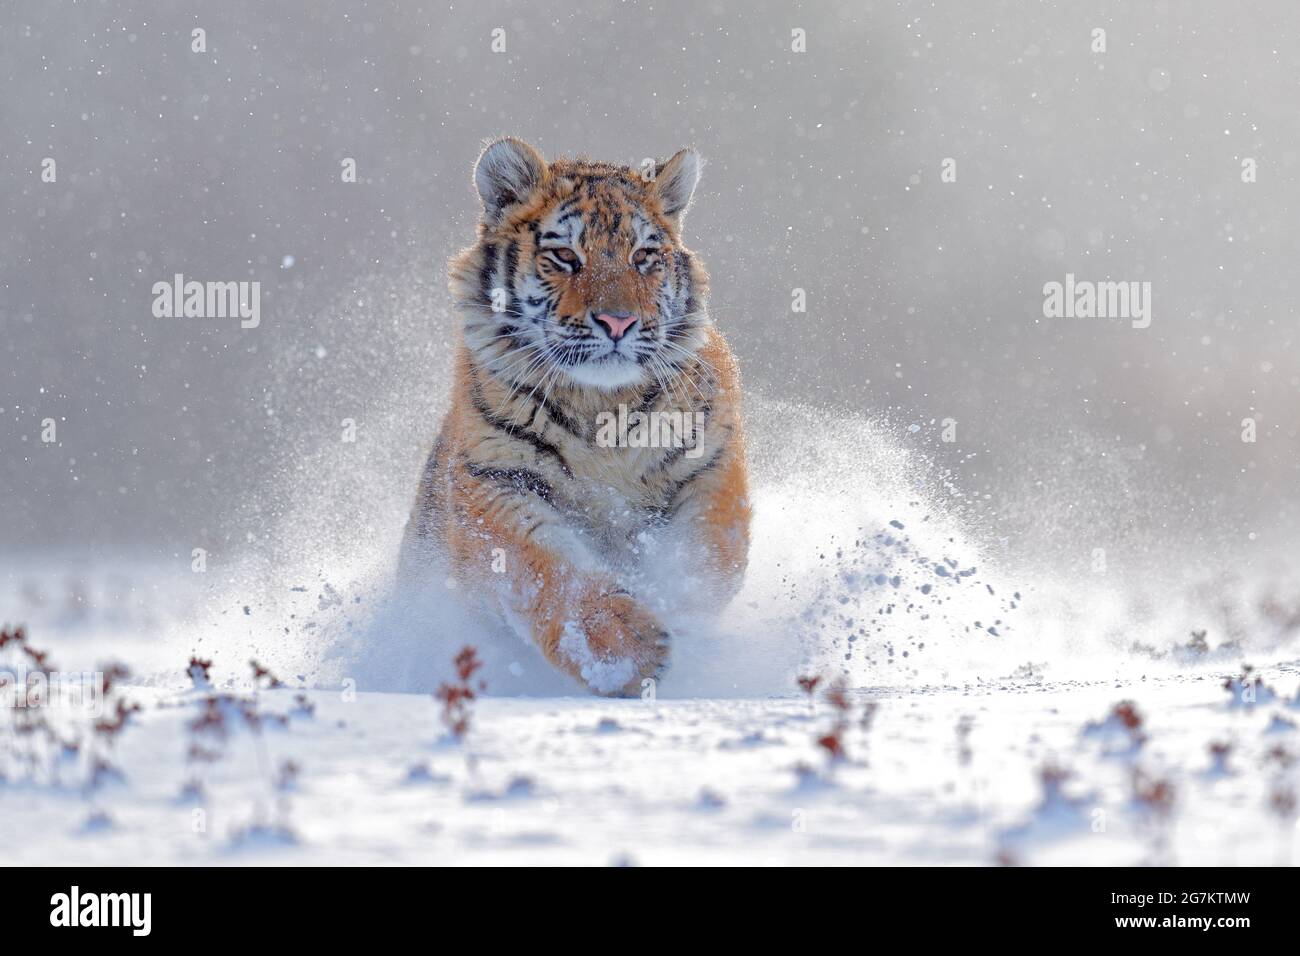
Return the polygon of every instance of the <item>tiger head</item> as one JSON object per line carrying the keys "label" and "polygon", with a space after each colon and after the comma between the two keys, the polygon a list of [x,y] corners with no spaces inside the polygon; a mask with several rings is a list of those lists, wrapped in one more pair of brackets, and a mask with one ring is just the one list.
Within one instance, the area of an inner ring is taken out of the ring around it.
{"label": "tiger head", "polygon": [[693,150],[681,150],[669,160],[638,169],[582,160],[557,160],[548,164],[537,150],[520,140],[509,138],[493,141],[479,157],[472,179],[484,206],[476,244],[451,261],[451,288],[466,318],[465,339],[480,366],[518,386],[556,385],[612,391],[666,381],[692,362],[707,333],[707,274],[679,240],[682,222],[699,178],[701,159]]}

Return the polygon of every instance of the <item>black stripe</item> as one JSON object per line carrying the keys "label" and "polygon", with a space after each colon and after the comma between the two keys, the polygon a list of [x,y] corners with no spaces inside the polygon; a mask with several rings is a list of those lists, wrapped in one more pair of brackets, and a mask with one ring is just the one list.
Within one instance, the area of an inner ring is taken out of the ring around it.
{"label": "black stripe", "polygon": [[483,264],[480,270],[480,293],[484,300],[490,305],[492,301],[491,289],[496,267],[497,254],[498,250],[494,243],[489,242],[484,245],[483,254]]}
{"label": "black stripe", "polygon": [[[674,279],[678,295],[689,286],[689,280],[688,255],[683,251],[679,250],[675,257],[674,266]],[[688,307],[687,312],[691,311]]]}
{"label": "black stripe", "polygon": [[695,296],[692,274],[688,266],[689,258],[685,253],[680,253],[674,260],[674,281],[676,287],[674,293],[674,308],[679,301],[683,303],[683,311],[684,321],[692,325],[699,321],[695,314],[698,310],[699,304]]}
{"label": "black stripe", "polygon": [[654,467],[656,472],[663,472],[670,468],[678,461],[683,459],[688,452],[698,448],[703,439],[703,427],[696,430],[693,436],[695,444],[691,446],[681,445],[674,445],[668,452]]}
{"label": "black stripe", "polygon": [[521,315],[522,311],[515,289],[515,277],[518,266],[519,254],[518,242],[512,239],[507,246],[505,258],[505,277],[504,286],[508,294],[507,309],[511,315]]}
{"label": "black stripe", "polygon": [[[661,473],[667,470],[679,460],[683,459],[686,453],[699,447],[704,440],[704,433],[710,424],[708,416],[711,412],[710,404],[706,402],[700,408],[684,412],[683,415],[693,415],[697,412],[702,412],[704,416],[704,424],[693,430],[694,446],[674,445],[653,467],[653,473]],[[734,429],[729,425],[715,426],[714,432],[730,435]],[[642,477],[643,482],[648,481],[650,477],[650,472]],[[692,426],[695,420],[692,416]]]}
{"label": "black stripe", "polygon": [[641,403],[636,410],[645,413],[651,411],[655,402],[659,399],[663,390],[662,386],[658,380],[652,383],[644,394]]}
{"label": "black stripe", "polygon": [[488,425],[514,439],[531,445],[538,453],[553,457],[566,477],[572,478],[573,474],[570,467],[559,448],[546,440],[538,434],[524,429],[514,423],[496,416],[488,407],[482,396],[479,383],[476,378],[471,385],[471,402],[474,408]]}
{"label": "black stripe", "polygon": [[544,260],[559,268],[568,274],[576,274],[581,268],[581,263],[577,262],[570,264],[561,259],[555,254],[553,250],[542,250],[550,255]]}
{"label": "black stripe", "polygon": [[673,484],[671,492],[665,499],[665,503],[662,507],[651,510],[661,514],[665,520],[673,516],[679,506],[677,499],[686,488],[699,477],[716,467],[721,460],[728,445],[723,444],[713,455],[691,474],[677,481]]}
{"label": "black stripe", "polygon": [[549,419],[567,432],[573,437],[581,441],[586,441],[586,432],[582,426],[547,398],[538,398],[536,404],[545,410]]}
{"label": "black stripe", "polygon": [[470,476],[509,486],[518,491],[534,494],[546,503],[555,505],[553,487],[543,477],[528,469],[518,468],[503,468],[472,462],[467,460],[465,466]]}
{"label": "black stripe", "polygon": [[504,275],[506,288],[513,292],[514,280],[518,264],[519,252],[517,240],[511,240],[508,244],[506,250]]}

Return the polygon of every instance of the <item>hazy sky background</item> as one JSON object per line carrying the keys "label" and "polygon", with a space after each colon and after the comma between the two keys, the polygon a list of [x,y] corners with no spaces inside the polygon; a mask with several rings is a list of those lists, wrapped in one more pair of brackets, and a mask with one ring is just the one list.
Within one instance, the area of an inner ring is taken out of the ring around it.
{"label": "hazy sky background", "polygon": [[[395,527],[441,405],[453,326],[443,289],[446,257],[471,239],[478,208],[468,175],[483,138],[511,133],[552,155],[580,153],[630,164],[695,143],[708,161],[685,236],[712,272],[713,308],[755,392],[884,418],[950,472],[979,520],[999,535],[1046,545],[1088,536],[1141,536],[1148,558],[1166,544],[1198,546],[1208,567],[1231,545],[1295,528],[1300,469],[1297,253],[1300,5],[1276,2],[624,3],[60,2],[0,3],[0,551],[185,553],[198,541],[244,546],[290,510],[348,515],[371,494],[385,503],[364,519]],[[242,331],[235,320],[154,318],[150,286],[179,272],[192,279],[261,281],[261,327]],[[1121,319],[1044,319],[1042,286],[1069,273],[1083,279],[1152,282],[1153,323],[1141,331]],[[343,417],[363,423],[356,446],[337,441]],[[58,419],[58,443],[41,444],[41,419]],[[956,419],[958,442],[943,444],[937,420]],[[1258,419],[1258,442],[1240,441],[1244,417]],[[807,313],[791,313],[791,289],[807,290]],[[358,183],[340,182],[343,159],[356,159]],[[193,28],[206,29],[207,53],[190,52]],[[791,29],[806,30],[807,53],[791,52]],[[40,181],[43,158],[57,161],[57,183]],[[1242,183],[1245,157],[1258,161],[1258,182]],[[505,28],[506,53],[490,52],[495,27]],[[956,182],[940,182],[944,158],[956,160]],[[1106,53],[1091,52],[1096,27],[1106,29]]]}

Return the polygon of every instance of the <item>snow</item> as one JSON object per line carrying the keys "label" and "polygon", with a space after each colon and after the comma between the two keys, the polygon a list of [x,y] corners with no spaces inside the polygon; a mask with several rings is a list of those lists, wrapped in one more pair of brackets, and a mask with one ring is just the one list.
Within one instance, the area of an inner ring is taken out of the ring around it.
{"label": "snow", "polygon": [[[1292,592],[1283,562],[1248,581],[1166,565],[1143,578],[1021,567],[968,527],[930,467],[881,424],[750,399],[757,524],[744,589],[718,618],[672,617],[672,668],[639,699],[601,699],[550,667],[516,632],[435,574],[414,594],[390,589],[399,515],[387,518],[388,533],[334,547],[291,514],[269,537],[302,536],[298,554],[196,575],[188,564],[17,562],[0,569],[0,600],[25,615],[32,645],[49,651],[54,666],[83,671],[120,659],[133,673],[113,693],[140,706],[111,741],[74,715],[61,715],[63,738],[84,743],[76,754],[39,753],[34,770],[22,764],[23,741],[0,728],[0,832],[15,863],[398,863],[696,864],[700,863],[1057,864],[1244,864],[1293,862],[1300,678],[1295,619],[1276,596]],[[464,738],[450,735],[433,694],[466,644],[485,662]],[[588,660],[587,680],[609,688],[627,683],[616,663]],[[650,603],[679,584],[666,574],[663,591],[645,581]],[[253,658],[285,684],[254,678]],[[826,692],[843,685],[846,707],[833,707]],[[810,697],[797,679],[821,676]],[[841,757],[819,742],[835,734]]]}
{"label": "snow", "polygon": [[[1269,708],[1234,709],[1216,676],[1205,674],[1130,683],[1020,680],[962,686],[872,690],[853,695],[855,710],[869,699],[879,704],[870,731],[852,730],[843,760],[830,762],[813,742],[832,717],[804,699],[607,700],[591,698],[483,699],[463,742],[448,740],[428,695],[307,691],[314,713],[293,713],[283,729],[232,728],[221,758],[201,770],[203,799],[182,792],[193,770],[184,757],[204,692],[130,689],[145,706],[112,753],[124,776],[88,798],[73,788],[8,784],[0,788],[0,831],[15,865],[43,863],[443,863],[675,864],[688,863],[1113,863],[1246,864],[1290,862],[1295,829],[1266,806],[1277,766],[1265,728],[1274,715]],[[1149,739],[1133,754],[1111,753],[1085,730],[1087,719],[1104,714],[1120,696],[1139,700]],[[1134,800],[1133,774],[1138,769],[1174,784],[1174,806],[1167,818]],[[295,690],[258,691],[257,710],[291,715]],[[1207,743],[1222,739],[1234,745],[1225,769],[1217,771]],[[291,789],[276,786],[274,769],[287,759],[300,767]],[[1265,680],[1296,684],[1300,671],[1293,666],[1265,671]],[[1039,777],[1047,765],[1069,775],[1046,787]],[[964,720],[970,727],[964,754],[957,730]]]}

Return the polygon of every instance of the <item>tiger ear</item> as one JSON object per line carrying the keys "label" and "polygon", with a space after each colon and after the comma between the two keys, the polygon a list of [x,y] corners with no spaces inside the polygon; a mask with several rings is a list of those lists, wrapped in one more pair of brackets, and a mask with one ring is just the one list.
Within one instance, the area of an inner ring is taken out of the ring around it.
{"label": "tiger ear", "polygon": [[664,214],[675,221],[679,227],[691,202],[693,194],[698,183],[703,162],[699,154],[692,147],[680,151],[667,161],[656,166],[654,190]]}
{"label": "tiger ear", "polygon": [[542,155],[530,145],[512,136],[491,142],[480,155],[474,170],[474,183],[489,219],[495,219],[505,206],[525,200],[545,178],[547,167]]}

